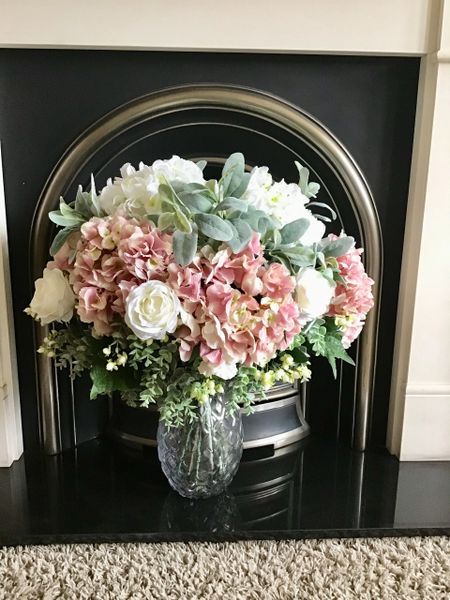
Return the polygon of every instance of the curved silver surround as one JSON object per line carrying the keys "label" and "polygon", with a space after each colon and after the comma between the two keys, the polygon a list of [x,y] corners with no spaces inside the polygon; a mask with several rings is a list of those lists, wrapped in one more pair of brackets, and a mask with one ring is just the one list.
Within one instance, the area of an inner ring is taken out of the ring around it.
{"label": "curved silver surround", "polygon": [[[32,226],[31,251],[31,271],[34,279],[40,277],[48,257],[47,251],[51,225],[48,219],[48,212],[57,206],[59,198],[67,187],[75,181],[80,171],[98,151],[116,137],[132,128],[156,118],[173,113],[195,109],[217,108],[251,115],[280,127],[309,144],[334,172],[347,194],[358,224],[361,242],[365,249],[365,263],[367,272],[376,282],[373,291],[376,305],[369,314],[360,340],[357,372],[356,403],[354,416],[353,445],[358,451],[366,448],[370,427],[377,339],[377,330],[383,263],[381,232],[377,212],[367,183],[351,156],[338,140],[319,122],[297,107],[271,95],[248,89],[229,86],[196,85],[167,89],[135,100],[106,115],[83,133],[65,153],[51,174],[39,199]],[[61,450],[59,403],[57,395],[56,376],[50,360],[39,354],[37,360],[38,393],[41,439],[46,452],[53,454]],[[47,332],[46,328],[35,325],[36,346],[40,345]]]}

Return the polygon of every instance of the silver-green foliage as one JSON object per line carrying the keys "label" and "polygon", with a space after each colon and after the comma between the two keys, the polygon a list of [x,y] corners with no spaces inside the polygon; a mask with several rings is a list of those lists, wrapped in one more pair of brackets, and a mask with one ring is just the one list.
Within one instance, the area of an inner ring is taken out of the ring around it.
{"label": "silver-green foliage", "polygon": [[67,204],[61,196],[60,201],[59,210],[49,212],[49,219],[58,226],[63,228],[56,235],[50,248],[50,254],[53,256],[58,252],[71,234],[79,230],[83,224],[94,216],[99,217],[104,216],[96,191],[94,179],[91,174],[91,188],[89,192],[85,192],[79,185],[75,201],[71,203]]}

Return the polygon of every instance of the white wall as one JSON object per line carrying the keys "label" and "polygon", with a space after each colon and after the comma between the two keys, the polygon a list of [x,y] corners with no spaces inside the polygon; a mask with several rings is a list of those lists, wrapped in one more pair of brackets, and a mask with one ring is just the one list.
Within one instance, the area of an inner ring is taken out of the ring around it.
{"label": "white wall", "polygon": [[8,253],[5,206],[3,187],[1,150],[0,147],[0,467],[10,466],[14,460],[18,459],[23,451],[19,393],[17,376],[16,353],[13,325],[13,318],[11,300],[11,292],[8,262]]}
{"label": "white wall", "polygon": [[[229,0],[225,3],[203,0],[188,2],[181,0],[0,0],[0,47],[38,47],[79,48],[237,50],[285,52],[427,55],[423,62],[402,275],[388,439],[388,448],[402,459],[450,459],[450,314],[448,300],[450,296],[448,225],[448,174],[450,162],[450,0]],[[13,340],[9,338],[8,347],[2,347],[5,377],[11,381],[7,393],[17,407],[18,397],[14,382],[14,366],[9,357],[13,350]],[[8,322],[6,307],[0,298],[0,318]],[[10,417],[9,431],[18,434],[15,418]],[[0,294],[9,283],[0,280]],[[0,425],[5,423],[4,411],[0,415]]]}
{"label": "white wall", "polygon": [[388,437],[388,447],[402,460],[450,460],[450,186],[448,182],[450,162],[450,4],[448,0],[442,4],[441,29],[437,38],[438,52],[423,58],[420,86],[415,140],[401,284]]}

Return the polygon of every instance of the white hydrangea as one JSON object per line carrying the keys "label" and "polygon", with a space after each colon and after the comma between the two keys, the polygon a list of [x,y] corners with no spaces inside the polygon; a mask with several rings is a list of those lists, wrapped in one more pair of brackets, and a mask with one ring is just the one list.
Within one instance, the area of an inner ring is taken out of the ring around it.
{"label": "white hydrangea", "polygon": [[273,183],[267,167],[255,167],[252,171],[248,187],[242,198],[246,200],[254,207],[268,214],[280,228],[293,221],[302,218],[307,219],[310,223],[309,227],[299,241],[305,245],[310,245],[321,240],[325,233],[325,224],[317,219],[305,205],[310,201],[302,192],[299,186],[294,183],[288,183],[283,180]]}
{"label": "white hydrangea", "polygon": [[128,216],[140,218],[146,215],[161,213],[161,203],[158,193],[159,184],[169,181],[179,180],[188,183],[205,183],[201,169],[194,162],[183,159],[178,156],[174,156],[169,160],[157,160],[150,166],[140,163],[137,170],[128,162],[120,168],[121,177],[116,177],[113,182],[110,178],[100,194],[99,200],[101,208],[109,215],[116,213],[119,209]]}
{"label": "white hydrangea", "polygon": [[255,167],[252,171],[248,186],[242,197],[242,199],[247,201],[257,209],[270,214],[271,207],[270,204],[270,196],[269,191],[273,183],[271,173],[270,175],[268,167]]}
{"label": "white hydrangea", "polygon": [[101,208],[109,215],[113,214],[119,209],[123,210],[127,215],[140,218],[146,214],[159,214],[161,211],[160,201],[158,195],[158,189],[159,183],[153,171],[152,167],[148,166],[141,162],[137,171],[129,162],[122,166],[120,170],[121,177],[116,177],[113,183],[111,179],[107,180],[107,185],[103,188],[100,194],[99,200]]}
{"label": "white hydrangea", "polygon": [[176,155],[174,155],[170,160],[158,160],[153,163],[152,166],[153,173],[158,183],[164,183],[166,180],[171,181],[177,180],[187,183],[197,183],[204,184],[205,182],[202,171],[194,162],[183,159]]}

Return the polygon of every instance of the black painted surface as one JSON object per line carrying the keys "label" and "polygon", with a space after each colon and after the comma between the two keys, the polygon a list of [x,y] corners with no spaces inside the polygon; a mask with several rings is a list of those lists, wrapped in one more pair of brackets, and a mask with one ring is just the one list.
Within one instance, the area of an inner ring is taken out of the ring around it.
{"label": "black painted surface", "polygon": [[[401,253],[409,174],[419,62],[416,58],[347,57],[232,54],[82,51],[0,50],[0,135],[2,139],[13,291],[25,442],[28,450],[38,449],[38,436],[31,320],[22,313],[30,298],[28,240],[33,210],[44,183],[61,154],[82,131],[105,113],[138,96],[169,86],[202,82],[244,85],[273,93],[303,108],[324,123],[343,142],[362,169],[374,194],[382,225],[387,269],[383,289],[372,446],[384,446]],[[350,439],[352,403],[345,397],[341,409],[336,404],[336,389],[326,368],[321,366],[310,388],[309,419],[316,432],[332,438],[340,426],[341,439]],[[93,421],[102,417],[102,410],[80,397],[81,439],[90,438]],[[168,140],[165,147],[166,154],[183,153],[184,147]],[[278,158],[270,154],[264,162],[270,165]],[[292,178],[295,174],[286,167],[286,174]]]}
{"label": "black painted surface", "polygon": [[[185,500],[172,492],[160,470],[155,450],[135,451],[98,440],[81,445],[77,451],[68,451],[57,457],[25,456],[8,469],[0,469],[0,544],[100,541],[213,540],[265,538],[283,539],[287,538],[450,534],[450,506],[448,492],[441,484],[450,478],[450,463],[401,463],[384,453],[356,453],[342,446],[312,438],[309,442],[286,448],[273,456],[253,451],[246,454],[229,492],[216,498],[196,501]],[[435,485],[431,495],[422,493],[425,480],[441,482],[440,487]],[[403,498],[415,498],[414,502],[404,502]],[[360,476],[364,460],[364,477]]]}

